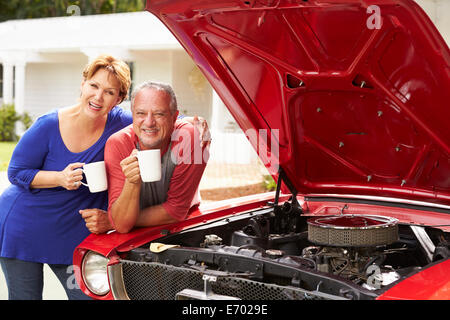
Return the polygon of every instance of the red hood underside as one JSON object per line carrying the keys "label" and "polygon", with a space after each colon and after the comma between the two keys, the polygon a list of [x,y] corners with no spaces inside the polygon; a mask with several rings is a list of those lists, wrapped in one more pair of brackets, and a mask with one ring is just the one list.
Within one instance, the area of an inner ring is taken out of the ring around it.
{"label": "red hood underside", "polygon": [[[426,15],[412,0],[301,0],[251,0],[247,1],[217,0],[156,0],[147,2],[147,9],[154,14],[169,28],[202,71],[244,131],[248,133],[251,142],[273,175],[277,176],[276,167],[280,165],[297,191],[303,194],[349,194],[382,196],[424,201],[450,205],[450,62],[449,48]],[[266,145],[263,138],[254,139],[249,129],[264,130],[271,133]]]}

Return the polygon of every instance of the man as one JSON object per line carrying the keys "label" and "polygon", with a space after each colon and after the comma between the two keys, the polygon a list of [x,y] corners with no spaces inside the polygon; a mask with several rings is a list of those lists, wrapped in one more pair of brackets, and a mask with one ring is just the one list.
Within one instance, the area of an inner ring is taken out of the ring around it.
{"label": "man", "polygon": [[[178,114],[176,98],[171,87],[164,84],[149,82],[145,82],[136,89],[131,97],[131,109],[133,117],[133,124],[123,129],[110,137],[105,146],[105,161],[108,178],[108,193],[109,199],[108,214],[111,224],[118,232],[123,233],[129,232],[134,226],[151,226],[169,223],[185,219],[190,208],[198,202],[198,187],[208,159],[204,159],[198,132],[193,125],[183,121],[177,120]],[[142,150],[155,149],[161,149],[162,177],[160,181],[144,183],[141,179],[139,167],[136,155],[138,149]]]}

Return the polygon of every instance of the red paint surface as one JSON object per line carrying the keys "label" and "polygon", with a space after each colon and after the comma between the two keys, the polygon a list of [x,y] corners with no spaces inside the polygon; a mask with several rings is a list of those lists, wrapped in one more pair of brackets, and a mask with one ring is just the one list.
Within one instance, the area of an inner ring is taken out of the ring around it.
{"label": "red paint surface", "polygon": [[[279,163],[300,193],[365,194],[450,204],[450,107],[450,51],[444,40],[421,8],[411,0],[319,0],[301,1],[279,0],[216,0],[212,1],[198,0],[152,0],[147,2],[147,9],[161,19],[177,38],[199,67],[222,99],[242,129],[279,131],[279,136],[269,140],[260,154],[263,161],[270,157],[271,144],[279,144]],[[374,3],[381,10],[381,29],[368,29],[367,22],[371,17],[366,8]],[[256,151],[261,139],[250,139]]]}
{"label": "red paint surface", "polygon": [[384,293],[377,299],[382,300],[450,300],[450,259],[448,259],[443,262],[428,268],[406,279]]}

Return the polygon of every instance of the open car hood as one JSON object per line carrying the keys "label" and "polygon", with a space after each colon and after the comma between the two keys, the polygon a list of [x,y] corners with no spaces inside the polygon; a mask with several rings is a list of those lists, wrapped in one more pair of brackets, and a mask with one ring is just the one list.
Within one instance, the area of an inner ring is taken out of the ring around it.
{"label": "open car hood", "polygon": [[[448,47],[430,20],[418,5],[410,0],[190,0],[149,0],[146,9],[153,13],[169,28],[204,74],[243,130],[274,177],[278,175],[277,169],[281,167],[293,188],[301,194],[347,194],[391,197],[450,205],[450,55]],[[262,137],[267,131],[268,135],[267,144]],[[255,129],[261,134],[255,137]]]}

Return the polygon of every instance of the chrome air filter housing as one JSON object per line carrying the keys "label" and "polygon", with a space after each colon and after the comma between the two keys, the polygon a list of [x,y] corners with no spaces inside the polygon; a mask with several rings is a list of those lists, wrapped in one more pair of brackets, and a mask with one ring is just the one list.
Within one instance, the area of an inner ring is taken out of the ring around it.
{"label": "chrome air filter housing", "polygon": [[315,244],[328,246],[349,247],[367,247],[385,245],[390,244],[398,240],[398,228],[397,224],[398,220],[393,218],[373,215],[340,215],[338,216],[329,216],[312,218],[308,220],[308,240]]}

